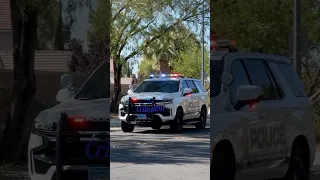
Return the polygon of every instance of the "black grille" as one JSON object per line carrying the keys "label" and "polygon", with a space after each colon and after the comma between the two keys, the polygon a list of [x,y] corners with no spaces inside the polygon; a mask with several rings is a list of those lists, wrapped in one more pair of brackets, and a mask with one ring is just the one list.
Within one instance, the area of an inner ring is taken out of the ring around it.
{"label": "black grille", "polygon": [[[108,137],[104,140],[99,141],[95,141],[95,143],[92,143],[90,147],[89,152],[92,156],[97,150],[97,146],[101,145],[109,147],[109,149],[101,149],[98,157],[91,158],[86,156],[86,148],[89,141],[80,141],[79,137],[75,135],[73,137],[71,136],[65,138],[62,147],[63,147],[62,152],[62,157],[66,165],[88,165],[97,166],[95,165],[104,166],[109,166],[110,149],[110,145],[107,144]],[[49,161],[52,161],[55,165],[56,155],[55,142],[46,140],[44,146],[33,150],[34,157],[39,157],[36,162],[35,171],[38,172],[46,172],[51,165],[49,165]],[[40,158],[43,153],[46,158]],[[48,164],[45,167],[43,163]],[[107,156],[104,154],[107,153]],[[84,137],[86,136],[81,136]]]}

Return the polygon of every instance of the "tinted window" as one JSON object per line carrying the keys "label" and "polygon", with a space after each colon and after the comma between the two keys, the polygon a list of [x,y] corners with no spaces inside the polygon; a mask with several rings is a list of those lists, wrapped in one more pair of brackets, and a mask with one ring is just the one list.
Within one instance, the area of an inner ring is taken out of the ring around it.
{"label": "tinted window", "polygon": [[253,86],[254,85],[261,87],[263,91],[263,99],[261,100],[272,100],[279,99],[277,95],[277,90],[272,84],[266,68],[262,60],[245,60],[243,61],[247,70],[249,77]]}
{"label": "tinted window", "polygon": [[104,61],[93,73],[89,78],[85,85],[82,88],[79,92],[76,97],[76,99],[91,99],[106,98],[110,98],[110,65],[109,61]]}
{"label": "tinted window", "polygon": [[160,92],[171,93],[178,92],[179,90],[179,81],[171,80],[167,80],[165,81],[144,81],[140,84],[139,85],[134,92],[136,93],[147,92]]}
{"label": "tinted window", "polygon": [[200,89],[202,93],[203,92],[207,92],[206,91],[204,87],[200,81],[194,81]]}
{"label": "tinted window", "polygon": [[233,104],[237,103],[236,102],[237,91],[240,85],[250,85],[250,82],[243,66],[241,61],[239,60],[232,62],[232,66],[231,71],[234,77],[234,80],[231,86],[230,87],[230,97]]}
{"label": "tinted window", "polygon": [[188,86],[186,82],[187,81],[182,81],[182,87],[181,91],[182,91],[186,88],[188,88]]}
{"label": "tinted window", "polygon": [[189,88],[192,89],[192,93],[197,93],[200,91],[198,89],[192,80],[188,80],[186,81]]}
{"label": "tinted window", "polygon": [[276,63],[278,67],[279,70],[284,77],[291,88],[296,97],[306,97],[307,95],[304,89],[304,87],[295,71],[294,70],[291,64],[277,63]]}
{"label": "tinted window", "polygon": [[275,90],[276,98],[278,99],[282,99],[282,98],[284,95],[283,90],[279,85],[276,80],[275,81],[274,75],[273,75],[268,63],[266,62],[264,62],[268,75],[270,78],[270,80]]}
{"label": "tinted window", "polygon": [[222,87],[221,81],[221,77],[223,70],[224,64],[224,60],[215,61],[211,60],[210,61],[210,97],[215,97],[219,95],[221,91],[221,85]]}

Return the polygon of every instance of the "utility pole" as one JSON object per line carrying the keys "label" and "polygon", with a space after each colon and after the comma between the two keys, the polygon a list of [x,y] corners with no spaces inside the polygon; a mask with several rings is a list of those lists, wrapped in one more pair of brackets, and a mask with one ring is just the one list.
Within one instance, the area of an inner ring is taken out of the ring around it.
{"label": "utility pole", "polygon": [[301,0],[294,0],[294,55],[293,64],[296,71],[299,77],[301,78]]}
{"label": "utility pole", "polygon": [[204,27],[204,17],[205,3],[204,3],[205,1],[203,0],[203,4],[202,9],[203,10],[202,15],[202,64],[201,75],[201,79],[203,86],[204,84],[204,75],[205,77],[204,73],[205,75],[204,70],[204,58],[205,60],[204,55],[204,32],[205,34]]}

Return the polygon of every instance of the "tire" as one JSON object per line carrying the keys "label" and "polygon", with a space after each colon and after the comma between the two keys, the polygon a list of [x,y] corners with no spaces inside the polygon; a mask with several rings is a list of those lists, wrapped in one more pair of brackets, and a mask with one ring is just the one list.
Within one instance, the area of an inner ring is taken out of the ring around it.
{"label": "tire", "polygon": [[183,112],[181,108],[178,108],[176,114],[175,118],[171,124],[170,123],[170,128],[172,132],[181,132],[181,131],[183,127]]}
{"label": "tire", "polygon": [[162,125],[156,124],[151,126],[152,129],[157,130],[161,129]]}
{"label": "tire", "polygon": [[286,175],[285,180],[290,180],[294,179],[299,180],[309,180],[310,176],[309,160],[307,159],[309,158],[307,154],[303,148],[297,146],[293,148],[288,171]]}
{"label": "tire", "polygon": [[133,132],[134,128],[135,125],[132,125],[127,123],[123,121],[121,121],[121,128],[123,132]]}
{"label": "tire", "polygon": [[217,150],[213,155],[210,167],[210,180],[234,180],[235,178],[235,164],[234,159],[232,155],[234,155],[229,151],[225,151],[222,147],[221,149],[217,149]]}
{"label": "tire", "polygon": [[205,107],[206,106],[202,106],[200,114],[199,121],[198,119],[199,122],[195,124],[196,128],[199,129],[205,129],[206,125],[207,115],[207,111]]}

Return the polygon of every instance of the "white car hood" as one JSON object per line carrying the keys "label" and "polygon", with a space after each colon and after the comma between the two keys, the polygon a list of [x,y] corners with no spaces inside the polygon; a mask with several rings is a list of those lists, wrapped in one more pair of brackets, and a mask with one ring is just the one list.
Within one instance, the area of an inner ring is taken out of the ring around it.
{"label": "white car hood", "polygon": [[95,117],[99,117],[110,118],[110,100],[109,98],[107,99],[83,100],[72,99],[72,100],[65,102],[59,104],[49,109],[43,111],[39,113],[37,119],[48,122],[48,123],[57,122],[59,113],[65,112],[68,116],[76,116]]}

